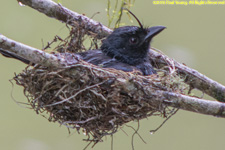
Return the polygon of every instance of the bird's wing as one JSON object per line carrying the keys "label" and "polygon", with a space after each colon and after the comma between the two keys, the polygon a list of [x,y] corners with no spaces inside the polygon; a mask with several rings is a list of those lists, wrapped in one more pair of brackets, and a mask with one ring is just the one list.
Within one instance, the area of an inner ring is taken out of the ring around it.
{"label": "bird's wing", "polygon": [[136,67],[140,70],[142,70],[140,71],[144,74],[142,75],[149,75],[156,74],[156,72],[153,67],[149,61],[150,60],[147,60],[142,63],[135,66]]}
{"label": "bird's wing", "polygon": [[135,67],[128,64],[123,63],[106,55],[100,50],[91,50],[81,53],[77,53],[83,58],[80,58],[87,62],[92,64],[100,66],[104,68],[113,68],[118,70],[122,70],[126,72],[130,72],[136,70],[140,71],[139,69]]}

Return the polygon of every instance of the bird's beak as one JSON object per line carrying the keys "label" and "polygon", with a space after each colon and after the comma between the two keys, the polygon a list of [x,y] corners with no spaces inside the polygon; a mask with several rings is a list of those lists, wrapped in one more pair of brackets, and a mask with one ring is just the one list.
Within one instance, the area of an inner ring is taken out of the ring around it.
{"label": "bird's beak", "polygon": [[151,39],[156,35],[158,34],[167,27],[163,26],[154,26],[149,28],[148,29],[148,33],[145,38],[144,41],[149,40],[147,39]]}

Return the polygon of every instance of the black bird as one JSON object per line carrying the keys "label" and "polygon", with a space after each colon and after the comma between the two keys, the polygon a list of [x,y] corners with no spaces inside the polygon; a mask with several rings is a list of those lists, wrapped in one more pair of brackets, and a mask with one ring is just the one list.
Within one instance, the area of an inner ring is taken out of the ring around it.
{"label": "black bird", "polygon": [[[156,73],[152,66],[150,62],[150,58],[148,56],[149,49],[150,47],[150,43],[153,37],[162,31],[166,27],[162,26],[156,26],[148,28],[144,28],[138,19],[130,12],[136,19],[141,27],[135,26],[127,26],[116,28],[102,43],[100,50],[91,50],[84,52],[73,54],[68,55],[76,55],[85,61],[95,65],[99,65],[105,68],[112,68],[129,72],[136,70],[140,71],[144,75],[150,75]],[[31,62],[15,54],[8,51],[2,50],[0,48],[0,53],[7,57],[15,58],[27,64]],[[63,54],[67,55],[66,53]]]}
{"label": "black bird", "polygon": [[82,56],[80,58],[84,60],[95,65],[101,65],[106,68],[112,68],[125,71],[130,72],[134,70],[139,70],[145,75],[150,75],[156,72],[155,71],[152,66],[150,62],[150,58],[148,56],[149,49],[150,47],[150,43],[151,39],[165,28],[164,26],[157,26],[148,28],[144,28],[135,26],[125,26],[116,29],[104,40],[100,49],[102,50],[91,50],[81,53],[77,53]]}

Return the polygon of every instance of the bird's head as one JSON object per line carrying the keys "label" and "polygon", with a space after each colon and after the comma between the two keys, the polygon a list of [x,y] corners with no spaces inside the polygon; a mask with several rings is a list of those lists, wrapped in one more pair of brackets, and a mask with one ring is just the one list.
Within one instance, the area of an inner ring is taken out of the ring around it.
{"label": "bird's head", "polygon": [[133,13],[129,11],[135,18],[138,22],[140,26],[141,27],[135,26],[127,26],[116,28],[103,42],[101,48],[105,54],[118,60],[124,63],[126,63],[132,65],[136,65],[143,62],[146,57],[148,56],[147,54],[150,47],[150,43],[153,37],[160,33],[166,27],[162,26],[155,26],[148,28],[143,28],[142,24],[140,22]]}
{"label": "bird's head", "polygon": [[162,26],[156,26],[148,28],[143,28],[135,26],[126,26],[115,29],[105,40],[104,40],[102,45],[101,48],[107,55],[128,64],[133,65],[137,64],[143,60],[143,58],[147,57],[147,55],[150,45],[150,43],[153,37],[162,31],[166,27]]}

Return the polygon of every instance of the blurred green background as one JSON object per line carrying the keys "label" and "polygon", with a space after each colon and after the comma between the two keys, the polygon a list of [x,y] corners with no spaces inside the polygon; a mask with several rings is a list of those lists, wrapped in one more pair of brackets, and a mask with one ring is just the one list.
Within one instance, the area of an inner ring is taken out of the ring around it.
{"label": "blurred green background", "polygon": [[[189,6],[183,6],[153,5],[152,1],[136,0],[135,4],[131,9],[134,14],[143,22],[145,26],[162,25],[168,27],[153,40],[152,46],[158,48],[171,57],[197,70],[224,85],[225,83],[224,77],[225,73],[224,67],[225,63],[225,5],[217,5],[199,6],[195,5]],[[12,86],[9,81],[14,75],[14,72],[19,73],[25,66],[23,63],[0,56],[0,93],[1,97],[0,104],[0,149],[5,150],[74,150],[83,149],[88,143],[81,141],[86,137],[73,131],[70,136],[65,126],[60,126],[56,123],[50,123],[44,118],[37,114],[32,110],[21,107],[14,102],[11,96]],[[136,135],[134,139],[134,145],[136,150],[140,149],[145,150],[151,149],[160,150],[200,150],[225,149],[225,119],[208,116],[180,110],[177,114],[170,119],[157,133],[150,135],[149,130],[154,129],[164,120],[156,117],[145,119],[140,122],[141,127],[139,131],[140,135],[144,138],[147,143],[146,145]],[[59,35],[66,38],[67,32],[65,25],[58,21],[50,18],[28,7],[21,7],[16,0],[8,0],[6,1],[1,1],[0,10],[0,33],[8,37],[34,47],[39,48],[43,47],[42,40],[45,43],[52,40],[55,35]],[[97,12],[101,12],[93,18],[107,25],[107,18],[105,9],[107,6],[107,1],[103,0],[61,0],[63,5],[74,11],[84,14],[90,17]],[[115,150],[119,149],[128,150],[132,149],[131,144],[131,138],[134,130],[124,126],[123,129],[128,135],[121,131],[115,134],[113,146]],[[26,98],[23,95],[23,89],[15,85],[13,93],[13,97],[19,101],[26,102]],[[111,149],[111,139],[109,135],[103,142],[98,144],[93,148],[97,150]],[[128,25],[138,25],[135,21],[131,24],[124,14],[123,21]],[[137,122],[131,122],[130,125],[137,127]],[[206,95],[204,98],[210,99]]]}

